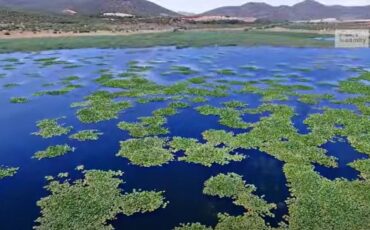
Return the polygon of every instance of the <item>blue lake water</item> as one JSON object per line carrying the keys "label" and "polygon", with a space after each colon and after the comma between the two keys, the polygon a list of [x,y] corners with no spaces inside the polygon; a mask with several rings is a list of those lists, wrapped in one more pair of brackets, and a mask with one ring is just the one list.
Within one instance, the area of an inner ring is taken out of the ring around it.
{"label": "blue lake water", "polygon": [[[118,119],[92,124],[82,124],[75,116],[76,109],[70,107],[70,103],[83,101],[83,97],[97,90],[100,86],[92,81],[100,76],[99,70],[106,69],[113,73],[119,73],[125,70],[129,61],[136,60],[142,63],[153,63],[154,68],[147,74],[148,78],[160,84],[168,85],[197,76],[208,76],[213,79],[248,81],[246,80],[269,79],[278,74],[287,75],[292,74],[308,78],[308,83],[290,79],[287,84],[297,83],[307,85],[315,85],[315,93],[332,93],[340,100],[347,96],[336,93],[334,86],[316,84],[320,82],[336,84],[341,80],[356,76],[357,72],[351,71],[351,67],[369,68],[370,64],[370,51],[358,49],[351,50],[337,49],[286,48],[260,47],[256,48],[234,47],[214,47],[177,49],[173,47],[162,47],[143,49],[84,49],[49,51],[33,53],[0,54],[0,72],[6,75],[0,79],[0,165],[20,167],[19,172],[13,177],[0,180],[0,230],[31,229],[40,212],[36,204],[39,199],[49,194],[42,187],[46,185],[45,175],[56,175],[61,172],[69,172],[72,178],[77,177],[73,170],[79,165],[84,165],[86,169],[121,170],[125,173],[123,179],[125,183],[122,187],[126,192],[136,188],[148,190],[164,190],[166,198],[170,203],[167,208],[146,214],[140,214],[129,217],[120,216],[111,223],[118,229],[134,230],[139,229],[171,229],[180,223],[197,222],[214,226],[217,221],[217,213],[226,212],[234,215],[243,214],[243,209],[232,204],[231,200],[206,196],[202,194],[203,184],[210,177],[221,173],[234,172],[243,176],[247,183],[256,185],[257,190],[256,194],[263,196],[266,200],[277,204],[276,217],[266,220],[274,226],[282,220],[282,216],[288,213],[285,200],[290,196],[282,168],[284,163],[265,153],[256,150],[240,151],[248,156],[244,161],[221,166],[206,167],[182,162],[173,162],[162,167],[142,168],[129,164],[128,160],[114,156],[119,150],[119,142],[130,138],[128,133],[117,128],[117,123],[121,121],[136,121],[138,117],[150,115],[153,110],[165,107],[167,102],[155,102],[147,104],[138,104],[120,114]],[[210,129],[223,129],[237,133],[247,131],[228,128],[218,123],[218,116],[202,116],[193,108],[188,108],[175,115],[168,118],[169,137],[178,136],[202,139],[201,133]],[[79,142],[71,140],[67,136],[45,139],[32,135],[37,129],[35,125],[39,119],[65,117],[61,122],[74,127],[74,131],[86,129],[97,129],[105,134],[96,142]],[[358,172],[346,165],[367,155],[356,152],[347,142],[336,142],[323,145],[330,155],[338,158],[339,166],[335,170],[316,165],[317,172],[330,179],[342,177],[352,180],[358,178]],[[321,112],[320,106],[326,106],[338,108],[347,106],[332,104],[324,101],[317,105],[309,105],[299,102],[292,98],[286,103],[295,108],[295,115],[292,122],[299,133],[306,134],[310,130],[302,123],[310,114]],[[44,88],[41,84],[60,82],[61,78],[73,75],[81,77],[77,82],[84,87],[60,96],[31,96],[36,92],[42,90],[59,89],[60,85]],[[52,159],[36,160],[31,158],[34,153],[49,146],[63,143],[76,147],[76,152]],[[195,106],[206,104],[219,105],[223,102],[234,99],[247,103],[249,107],[256,108],[262,103],[259,95],[232,95],[226,98],[212,98],[207,102]],[[161,75],[174,65],[186,65],[200,72],[194,76]],[[35,59],[57,57],[61,60],[80,66],[75,68],[63,68],[63,65],[40,66]],[[7,70],[4,66],[10,63],[3,59],[16,57],[23,64],[16,64],[14,70]],[[29,97],[30,102],[25,104],[11,104],[8,99],[19,96]],[[233,69],[239,76],[220,76],[215,73],[217,69]],[[269,113],[260,115],[246,115],[242,118],[247,122],[256,122]],[[19,86],[12,88],[2,88],[6,83],[18,83]],[[242,65],[257,66],[257,70],[240,69]],[[306,67],[312,71],[302,71]]]}
{"label": "blue lake water", "polygon": [[338,167],[334,168],[329,168],[319,165],[315,166],[316,170],[323,176],[327,178],[332,180],[340,178],[344,178],[350,180],[354,180],[358,178],[359,172],[347,165],[356,160],[360,159],[364,159],[368,158],[368,156],[359,152],[352,148],[348,142],[345,138],[344,140],[337,140],[324,144],[322,147],[328,151],[328,155],[338,158]]}

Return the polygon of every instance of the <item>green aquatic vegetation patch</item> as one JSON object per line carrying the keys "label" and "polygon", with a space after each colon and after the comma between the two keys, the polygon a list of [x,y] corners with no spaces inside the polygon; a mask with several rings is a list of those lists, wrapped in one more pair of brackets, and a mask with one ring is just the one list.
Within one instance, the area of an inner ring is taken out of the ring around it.
{"label": "green aquatic vegetation patch", "polygon": [[73,128],[72,126],[66,126],[65,128],[64,124],[59,124],[58,121],[63,118],[57,118],[55,119],[47,119],[41,120],[36,123],[36,125],[39,129],[39,131],[31,134],[36,135],[43,137],[44,138],[51,138],[56,136],[60,136],[68,134]]}
{"label": "green aquatic vegetation patch", "polygon": [[237,154],[229,154],[234,149],[225,147],[217,148],[212,145],[208,144],[198,144],[190,147],[185,150],[185,157],[179,157],[179,161],[184,161],[190,163],[195,163],[210,167],[214,164],[224,165],[228,164],[232,161],[242,161],[245,157],[241,155]]}
{"label": "green aquatic vegetation patch", "polygon": [[190,86],[189,82],[181,82],[168,86],[163,89],[163,93],[167,95],[190,95],[206,97],[206,96],[219,97],[224,97],[228,95],[227,91],[223,88],[219,88],[215,87],[211,88],[190,87]]}
{"label": "green aquatic vegetation patch", "polygon": [[348,79],[340,82],[339,87],[339,91],[343,93],[353,94],[357,96],[355,97],[348,98],[345,100],[338,103],[351,104],[357,106],[358,109],[365,115],[370,115],[369,102],[370,104],[370,72],[363,72],[360,76]]}
{"label": "green aquatic vegetation patch", "polygon": [[83,67],[83,65],[77,64],[68,64],[62,67],[65,69],[73,69]]}
{"label": "green aquatic vegetation patch", "polygon": [[166,207],[169,202],[166,202],[162,192],[148,191],[134,190],[134,191],[130,193],[126,193],[122,198],[123,208],[122,213],[128,216],[129,216],[133,215],[137,213],[142,213],[153,212],[158,209],[161,208],[166,208]]}
{"label": "green aquatic vegetation patch", "polygon": [[128,63],[128,68],[127,72],[133,72],[140,73],[149,71],[153,69],[153,66],[147,65],[143,65],[138,62],[134,61]]}
{"label": "green aquatic vegetation patch", "polygon": [[[233,173],[226,174],[219,174],[216,176],[210,178],[205,182],[203,192],[204,194],[221,198],[231,198],[236,206],[242,206],[245,210],[245,214],[238,216],[231,216],[225,213],[218,213],[218,221],[216,225],[213,229],[220,230],[227,230],[231,229],[240,230],[250,229],[267,230],[273,229],[267,224],[266,224],[264,219],[266,216],[275,217],[271,211],[275,209],[276,205],[271,203],[267,203],[263,198],[254,194],[256,190],[255,186],[253,185],[246,184],[240,175]],[[198,223],[183,224],[174,229],[181,230],[192,230],[212,229]]]}
{"label": "green aquatic vegetation patch", "polygon": [[172,116],[178,113],[179,112],[178,109],[182,109],[190,107],[188,106],[190,105],[184,102],[172,102],[165,108],[161,108],[153,111],[152,114],[155,116],[164,117],[168,116]]}
{"label": "green aquatic vegetation patch", "polygon": [[231,76],[236,75],[236,72],[234,70],[230,69],[218,69],[220,70],[216,70],[216,73],[220,75],[226,75]]}
{"label": "green aquatic vegetation patch", "polygon": [[362,66],[350,66],[344,65],[344,67],[346,67],[348,71],[361,73],[366,71],[364,67]]}
{"label": "green aquatic vegetation patch", "polygon": [[122,92],[127,94],[127,96],[131,94],[132,95],[137,96],[156,95],[161,94],[162,90],[164,87],[155,83],[155,82],[149,80],[142,77],[136,76],[132,77],[130,77],[122,79],[115,79],[105,80],[102,82],[100,84],[106,87],[114,88],[118,88],[128,90],[126,91]]}
{"label": "green aquatic vegetation patch", "polygon": [[167,87],[163,90],[163,93],[169,95],[181,95],[186,94],[187,90],[188,90],[190,85],[189,82],[180,82],[173,84]]}
{"label": "green aquatic vegetation patch", "polygon": [[304,83],[308,83],[312,82],[312,79],[308,79],[304,77],[297,75],[295,78],[294,76],[294,80],[298,82]]}
{"label": "green aquatic vegetation patch", "polygon": [[169,104],[169,108],[179,109],[183,109],[191,107],[190,106],[188,103],[179,101],[177,102],[172,102]]}
{"label": "green aquatic vegetation patch", "polygon": [[165,108],[161,108],[153,111],[152,114],[154,116],[143,117],[139,117],[139,122],[121,122],[117,125],[120,129],[128,131],[132,137],[137,137],[135,138],[141,137],[154,136],[168,134],[169,130],[163,126],[167,123],[167,116],[172,116],[178,113],[178,109],[186,108],[190,106],[184,102],[172,102]]}
{"label": "green aquatic vegetation patch", "polygon": [[233,108],[237,109],[239,108],[243,108],[247,107],[247,104],[243,102],[234,100],[232,101],[223,102],[223,105],[227,107],[228,108]]}
{"label": "green aquatic vegetation patch", "polygon": [[312,68],[304,67],[295,67],[291,69],[293,70],[306,73],[312,72],[314,70]]}
{"label": "green aquatic vegetation patch", "polygon": [[129,132],[130,136],[137,138],[140,137],[154,136],[168,134],[169,130],[168,129],[163,127],[167,122],[166,118],[162,116],[152,116],[148,117],[140,117],[138,122],[131,123],[127,122],[120,122],[117,126],[121,129]]}
{"label": "green aquatic vegetation patch", "polygon": [[123,174],[122,172],[94,170],[83,171],[84,178],[72,181],[67,178],[63,181],[51,180],[45,188],[51,194],[36,203],[41,209],[41,216],[36,219],[36,225],[34,228],[38,230],[57,229],[69,229],[73,230],[86,229],[114,229],[107,221],[115,219],[118,214],[132,215],[136,213],[145,213],[154,211],[160,208],[164,208],[167,203],[163,195],[164,192],[148,191],[144,191],[136,190],[130,193],[124,193],[120,187],[124,182],[120,178]]}
{"label": "green aquatic vegetation patch", "polygon": [[178,227],[175,228],[175,230],[213,230],[211,229],[218,230],[245,230],[247,229],[263,230],[282,229],[288,229],[283,227],[273,228],[265,223],[264,219],[256,215],[245,213],[244,215],[236,216],[232,216],[228,214],[224,213],[218,213],[218,220],[217,224],[214,228],[208,227],[199,223],[192,223],[182,224]]}
{"label": "green aquatic vegetation patch", "polygon": [[207,97],[205,96],[220,97],[225,97],[229,95],[226,89],[220,88],[207,89],[203,88],[197,88],[193,87],[195,88],[187,88],[187,94],[188,94],[196,96],[200,96]]}
{"label": "green aquatic vegetation patch", "polygon": [[76,151],[75,150],[75,148],[68,146],[70,145],[64,144],[66,145],[60,145],[50,146],[45,150],[36,152],[33,157],[39,160],[46,158],[53,158],[57,157],[62,156],[68,153]]}
{"label": "green aquatic vegetation patch", "polygon": [[90,101],[84,101],[80,102],[75,102],[70,105],[71,108],[75,108],[86,107],[90,105]]}
{"label": "green aquatic vegetation patch", "polygon": [[211,88],[216,90],[220,90],[227,91],[231,89],[231,87],[227,85],[222,84],[218,84],[208,83],[209,84],[204,84],[207,86]]}
{"label": "green aquatic vegetation patch", "polygon": [[35,96],[42,96],[46,95],[53,96],[64,95],[74,90],[82,87],[82,85],[73,84],[69,84],[64,87],[59,89],[52,90],[40,91],[33,94]]}
{"label": "green aquatic vegetation patch", "polygon": [[283,136],[281,141],[272,141],[260,144],[259,148],[260,150],[269,154],[284,162],[305,163],[315,163],[329,167],[337,167],[336,157],[327,156],[327,151],[319,146],[313,144],[303,138],[291,137],[293,138],[285,140]]}
{"label": "green aquatic vegetation patch", "polygon": [[[141,72],[137,72],[125,71],[126,72],[119,73],[117,76],[121,78],[133,78],[135,77],[140,78],[142,77],[142,73]],[[112,76],[114,75],[112,74],[111,74]]]}
{"label": "green aquatic vegetation patch", "polygon": [[320,81],[316,82],[317,87],[318,86],[329,87],[335,87],[338,85],[336,83],[323,81]]}
{"label": "green aquatic vegetation patch", "polygon": [[[221,198],[231,198],[235,197],[240,193],[242,193],[245,189],[246,191],[246,185],[241,176],[234,173],[229,173],[227,174],[220,174],[214,177],[209,178],[205,183],[203,193],[209,195],[213,196],[217,196]],[[249,188],[248,191],[250,190]]]}
{"label": "green aquatic vegetation patch", "polygon": [[76,81],[81,79],[80,77],[76,76],[69,76],[65,77],[62,77],[61,79],[63,84],[71,84],[72,81]]}
{"label": "green aquatic vegetation patch", "polygon": [[169,149],[165,148],[166,146],[167,139],[163,138],[155,137],[148,137],[140,139],[131,139],[124,141],[120,142],[121,148],[117,155],[118,156],[123,157],[128,159],[132,164],[139,166],[145,167],[160,166],[168,163],[174,159],[173,155]]}
{"label": "green aquatic vegetation patch", "polygon": [[10,102],[12,103],[19,104],[23,104],[29,102],[28,98],[24,97],[12,97],[11,99],[10,97]]}
{"label": "green aquatic vegetation patch", "polygon": [[244,129],[246,129],[252,125],[250,123],[244,122],[242,118],[243,112],[234,108],[231,107],[219,108],[208,105],[204,105],[206,106],[201,106],[196,108],[196,109],[200,114],[205,115],[214,115],[219,117],[220,118],[219,122],[223,125],[233,128]]}
{"label": "green aquatic vegetation patch", "polygon": [[212,196],[217,196],[221,198],[232,198],[235,205],[241,206],[247,210],[249,214],[257,214],[261,216],[273,216],[271,210],[276,208],[276,205],[267,203],[264,199],[253,194],[256,190],[256,187],[253,185],[246,184],[240,175],[233,173],[226,174],[220,174],[216,176],[212,177],[205,182],[203,192],[204,194]]}
{"label": "green aquatic vegetation patch", "polygon": [[189,97],[186,95],[174,95],[170,97],[172,98],[171,99],[176,102],[177,101],[178,102],[183,100]]}
{"label": "green aquatic vegetation patch", "polygon": [[244,69],[250,71],[257,71],[261,69],[260,67],[253,65],[244,65],[239,67],[242,69]]}
{"label": "green aquatic vegetation patch", "polygon": [[217,147],[212,143],[206,143],[204,144],[200,143],[195,139],[178,137],[174,137],[172,141],[169,144],[175,153],[179,151],[184,151],[184,156],[178,158],[178,160],[187,162],[192,163],[200,164],[205,166],[210,167],[214,164],[226,165],[233,161],[242,161],[246,157],[238,153],[232,154],[234,149],[230,147]]}
{"label": "green aquatic vegetation patch", "polygon": [[370,159],[361,159],[353,162],[349,163],[350,164],[348,165],[357,170],[361,173],[361,177],[367,180],[369,180],[370,178]]}
{"label": "green aquatic vegetation patch", "polygon": [[323,144],[337,136],[340,137],[347,137],[348,141],[354,148],[360,152],[370,155],[370,121],[367,116],[357,114],[353,111],[341,109],[327,109],[321,114],[313,114],[308,117],[304,122],[309,128],[312,132],[307,136],[313,140],[317,140],[317,144]]}
{"label": "green aquatic vegetation patch", "polygon": [[108,73],[104,73],[106,74],[103,74],[99,77],[93,80],[96,82],[100,84],[104,84],[104,83],[109,81],[113,79],[114,79],[113,74]]}
{"label": "green aquatic vegetation patch", "polygon": [[40,86],[45,87],[50,87],[55,85],[55,83],[44,83]]}
{"label": "green aquatic vegetation patch", "polygon": [[131,107],[133,107],[131,103],[127,101],[123,101],[115,102],[110,98],[114,97],[109,93],[104,91],[101,91],[86,97],[86,102],[77,104],[77,106],[84,106],[77,111],[77,116],[80,121],[84,123],[96,123],[109,120],[118,118],[118,114],[122,111]]}
{"label": "green aquatic vegetation patch", "polygon": [[19,169],[19,168],[12,167],[8,167],[0,166],[0,180],[7,177],[11,177],[15,175]]}
{"label": "green aquatic vegetation patch", "polygon": [[152,114],[157,117],[171,116],[177,114],[178,112],[179,111],[175,108],[171,107],[166,107],[168,108],[161,108],[154,111],[153,112]]}
{"label": "green aquatic vegetation patch", "polygon": [[5,64],[7,65],[3,65],[2,68],[4,70],[8,70],[9,71],[17,69],[16,68],[16,66],[12,64]]}
{"label": "green aquatic vegetation patch", "polygon": [[217,79],[219,80],[214,81],[221,84],[236,85],[237,86],[246,84],[245,83],[245,81],[231,80],[221,79]]}
{"label": "green aquatic vegetation patch", "polygon": [[279,229],[287,229],[285,228],[273,228],[269,226],[269,225],[265,223],[264,219],[257,215],[246,213],[244,215],[236,216],[231,216],[228,214],[219,214],[218,217],[218,223],[215,228],[215,230],[226,230],[233,229],[237,230],[252,229],[264,230]]}
{"label": "green aquatic vegetation patch", "polygon": [[58,58],[56,57],[50,57],[48,58],[40,58],[33,60],[36,62],[42,62],[40,63],[45,62],[50,62],[58,60]]}
{"label": "green aquatic vegetation patch", "polygon": [[255,109],[244,109],[244,113],[257,114],[269,112],[270,116],[262,117],[259,122],[252,124],[252,129],[247,133],[242,133],[229,140],[230,142],[226,144],[235,148],[252,149],[258,149],[271,155],[284,162],[309,163],[313,162],[332,167],[336,166],[335,159],[326,155],[326,151],[319,146],[327,142],[326,136],[313,135],[309,134],[305,135],[300,135],[294,127],[292,119],[295,114],[293,108],[285,105],[264,104]]}
{"label": "green aquatic vegetation patch", "polygon": [[180,226],[174,228],[174,230],[212,230],[212,228],[210,227],[208,227],[199,223],[189,223],[185,224],[180,224]]}
{"label": "green aquatic vegetation patch", "polygon": [[298,100],[299,101],[306,104],[311,104],[311,105],[319,103],[320,100],[329,100],[334,98],[334,96],[329,94],[325,94],[321,95],[317,94],[299,94],[298,97],[299,97]]}
{"label": "green aquatic vegetation patch", "polygon": [[204,97],[200,96],[196,97],[194,97],[190,99],[191,102],[196,103],[202,103],[207,101],[208,99]]}
{"label": "green aquatic vegetation patch", "polygon": [[340,82],[340,91],[342,92],[354,94],[359,94],[370,95],[369,90],[370,92],[370,86],[368,85],[366,85],[358,81],[356,81],[352,79],[351,81],[344,81]]}
{"label": "green aquatic vegetation patch", "polygon": [[370,99],[370,94],[369,96],[365,95],[366,96],[361,96],[348,98],[343,101],[337,101],[336,103],[344,104],[355,105],[358,109],[358,110],[362,112],[363,116],[364,115],[370,116],[370,105],[369,107]]}
{"label": "green aquatic vegetation patch", "polygon": [[201,84],[206,83],[206,77],[196,77],[194,78],[188,79],[189,82],[193,84]]}
{"label": "green aquatic vegetation patch", "polygon": [[292,197],[288,202],[289,214],[289,229],[367,229],[370,225],[369,212],[370,214],[370,198],[369,193],[370,185],[368,180],[358,180],[350,181],[343,179],[338,179],[332,181],[320,176],[314,169],[313,165],[301,164],[289,164],[284,165],[284,172],[286,176]]}
{"label": "green aquatic vegetation patch", "polygon": [[109,69],[99,69],[97,72],[97,73],[102,74],[107,74],[111,73],[111,70]]}
{"label": "green aquatic vegetation patch", "polygon": [[190,67],[186,66],[171,66],[170,71],[170,72],[168,73],[173,74],[190,75],[198,73],[199,72],[195,70]]}
{"label": "green aquatic vegetation patch", "polygon": [[19,59],[17,58],[7,58],[0,60],[0,62],[8,62],[15,63],[19,62]]}
{"label": "green aquatic vegetation patch", "polygon": [[70,64],[69,62],[61,60],[58,59],[60,58],[55,57],[51,57],[49,58],[44,58],[36,59],[35,62],[39,64],[43,67],[46,67],[54,65],[66,65]]}
{"label": "green aquatic vegetation patch", "polygon": [[284,85],[279,83],[275,81],[271,82],[266,82],[264,83],[268,85],[265,87],[259,87],[255,85],[259,82],[249,82],[245,83],[244,87],[238,92],[243,93],[251,93],[261,95],[263,101],[269,101],[280,100],[285,101],[289,99],[289,96],[295,96],[298,94],[297,91],[309,91],[314,89],[313,87],[304,85],[297,84],[295,85]]}
{"label": "green aquatic vegetation patch", "polygon": [[[370,72],[365,72],[360,75],[360,76],[348,79],[340,82],[339,84],[339,88],[340,92],[348,93],[353,94],[360,94],[369,96],[370,94],[370,84],[369,86],[370,80]],[[365,82],[369,83],[367,84],[363,83]]]}
{"label": "green aquatic vegetation patch", "polygon": [[3,85],[3,88],[10,89],[20,86],[20,84],[18,83],[7,83]]}
{"label": "green aquatic vegetation patch", "polygon": [[151,98],[146,97],[144,98],[140,98],[135,101],[141,104],[144,104],[154,102],[162,102],[166,100],[166,98],[164,97],[149,97]]}
{"label": "green aquatic vegetation patch", "polygon": [[214,146],[219,146],[217,145],[223,144],[230,145],[234,140],[234,133],[230,132],[226,132],[225,130],[208,130],[202,133],[202,135],[206,141]]}
{"label": "green aquatic vegetation patch", "polygon": [[74,139],[80,141],[97,140],[98,140],[101,135],[103,135],[103,133],[102,133],[97,130],[83,130],[69,136],[69,138]]}

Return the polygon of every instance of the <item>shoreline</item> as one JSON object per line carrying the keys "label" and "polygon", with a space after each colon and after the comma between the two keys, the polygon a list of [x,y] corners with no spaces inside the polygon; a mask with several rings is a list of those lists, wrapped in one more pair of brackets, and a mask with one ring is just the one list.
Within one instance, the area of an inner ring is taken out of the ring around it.
{"label": "shoreline", "polygon": [[[110,36],[125,36],[143,34],[173,32],[175,28],[165,28],[163,29],[150,30],[126,31],[110,31],[104,30],[93,32],[83,33],[65,32],[55,33],[51,31],[31,32],[33,31],[13,31],[8,35],[3,34],[5,33],[0,33],[0,40],[13,39],[20,39],[43,38],[49,38],[72,37],[77,37]],[[280,27],[276,27],[271,29],[257,30],[255,31],[274,32],[299,33],[306,34],[329,35],[333,35],[334,31],[309,30],[295,29],[288,29]],[[212,32],[235,31],[243,31],[248,27],[239,27],[237,28],[203,28],[184,30],[180,30],[183,32]]]}
{"label": "shoreline", "polygon": [[221,28],[219,29],[204,29],[173,32],[173,30],[146,30],[134,32],[117,32],[99,31],[95,33],[77,34],[70,33],[58,34],[45,33],[33,34],[28,37],[24,37],[24,33],[18,36],[14,33],[14,37],[2,38],[0,35],[0,53],[36,51],[59,49],[98,48],[140,48],[158,46],[198,47],[211,46],[273,46],[330,48],[334,45],[332,42],[317,40],[316,37],[328,37],[333,36],[328,33],[319,33],[319,31],[307,31],[253,30],[247,31],[243,28]]}

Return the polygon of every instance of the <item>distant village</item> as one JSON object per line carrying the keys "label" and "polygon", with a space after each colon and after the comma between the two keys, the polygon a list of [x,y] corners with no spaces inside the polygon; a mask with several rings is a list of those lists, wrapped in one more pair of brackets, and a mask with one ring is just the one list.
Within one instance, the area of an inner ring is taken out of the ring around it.
{"label": "distant village", "polygon": [[[253,17],[235,17],[219,15],[211,16],[197,15],[193,15],[187,16],[189,15],[185,15],[180,18],[182,19],[189,22],[212,22],[223,21],[221,22],[230,21],[250,23],[256,22],[257,18]],[[134,15],[123,13],[105,13],[104,12],[103,17],[110,17],[129,18],[133,18],[136,16]],[[68,11],[68,13],[72,14],[75,12]],[[169,15],[161,15],[165,17]]]}
{"label": "distant village", "polygon": [[293,21],[293,22],[298,23],[348,23],[365,22],[370,22],[370,19],[363,19],[349,20],[333,18],[326,18],[322,19],[306,20]]}
{"label": "distant village", "polygon": [[[252,23],[256,22],[259,18],[251,17],[235,17],[224,15],[184,15],[180,19],[190,22],[201,22],[205,23],[210,22],[237,22]],[[366,22],[370,23],[370,19],[365,19],[349,20],[333,18],[321,18],[323,19],[303,20],[291,21],[294,23],[314,23],[312,24],[319,23],[366,23]],[[124,13],[105,13],[101,16],[109,18],[115,17],[124,18],[133,18],[137,16],[133,15]],[[70,11],[63,13],[73,14],[76,12]],[[165,17],[169,15],[161,15]]]}

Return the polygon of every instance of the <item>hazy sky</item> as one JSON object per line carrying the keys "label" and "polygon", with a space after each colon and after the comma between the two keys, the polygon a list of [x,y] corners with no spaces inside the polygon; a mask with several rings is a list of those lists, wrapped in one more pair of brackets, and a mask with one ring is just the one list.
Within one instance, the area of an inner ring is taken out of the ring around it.
{"label": "hazy sky", "polygon": [[[246,0],[149,0],[172,10],[177,11],[183,11],[199,13],[218,7],[223,6],[241,5],[250,1]],[[370,5],[370,0],[319,0],[319,2],[330,5],[340,4],[341,5]],[[272,5],[292,5],[303,0],[251,0],[254,2],[265,2]]]}

